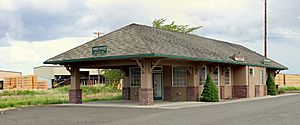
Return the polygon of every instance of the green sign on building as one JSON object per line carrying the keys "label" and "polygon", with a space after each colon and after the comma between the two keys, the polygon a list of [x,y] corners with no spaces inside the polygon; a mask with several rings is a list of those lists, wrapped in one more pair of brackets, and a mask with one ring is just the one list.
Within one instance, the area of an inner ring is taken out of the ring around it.
{"label": "green sign on building", "polygon": [[108,51],[107,50],[107,46],[96,46],[92,47],[92,54],[95,55],[106,55]]}

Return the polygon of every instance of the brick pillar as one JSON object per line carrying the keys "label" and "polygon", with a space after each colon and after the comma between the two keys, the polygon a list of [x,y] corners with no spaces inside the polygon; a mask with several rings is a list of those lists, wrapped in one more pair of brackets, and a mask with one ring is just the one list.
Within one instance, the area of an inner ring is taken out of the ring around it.
{"label": "brick pillar", "polygon": [[77,104],[81,104],[82,102],[82,90],[80,89],[78,90],[70,90],[69,93],[69,103]]}
{"label": "brick pillar", "polygon": [[264,90],[264,96],[267,96],[267,85],[265,85],[263,86]]}
{"label": "brick pillar", "polygon": [[198,100],[199,94],[199,87],[187,87],[187,100],[190,101],[194,101]]}
{"label": "brick pillar", "polygon": [[71,88],[69,92],[69,103],[78,104],[82,103],[82,92],[80,88],[80,73],[79,69],[81,69],[77,66],[72,66],[70,71],[71,73]]}
{"label": "brick pillar", "polygon": [[164,100],[169,101],[171,101],[171,87],[164,87]]}
{"label": "brick pillar", "polygon": [[122,69],[124,76],[124,78],[122,80],[122,99],[125,100],[130,100],[130,87],[129,72],[129,68],[127,67]]}
{"label": "brick pillar", "polygon": [[141,87],[139,91],[139,104],[142,105],[153,105],[154,101],[153,97],[153,93],[152,76],[152,70],[151,72],[152,65],[152,61],[149,59],[144,59],[142,62],[141,73]]}
{"label": "brick pillar", "polygon": [[225,97],[225,86],[220,86],[220,93],[221,99],[224,99]]}
{"label": "brick pillar", "polygon": [[142,105],[153,105],[153,89],[151,88],[141,88],[139,91],[139,104]]}
{"label": "brick pillar", "polygon": [[192,66],[194,67],[188,67],[188,76],[187,91],[187,101],[197,101],[199,97],[199,67],[196,65]]}
{"label": "brick pillar", "polygon": [[236,98],[245,98],[249,97],[249,93],[248,89],[249,89],[248,85],[237,85],[233,86],[233,96]]}
{"label": "brick pillar", "polygon": [[130,100],[130,87],[122,87],[122,99],[125,100]]}
{"label": "brick pillar", "polygon": [[255,85],[255,97],[259,97],[260,95],[260,85]]}

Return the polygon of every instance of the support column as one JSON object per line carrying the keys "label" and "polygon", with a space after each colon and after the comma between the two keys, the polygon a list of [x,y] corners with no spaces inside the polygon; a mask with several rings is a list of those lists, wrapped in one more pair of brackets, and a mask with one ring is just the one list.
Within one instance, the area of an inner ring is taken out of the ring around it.
{"label": "support column", "polygon": [[71,74],[71,88],[69,92],[69,103],[77,104],[81,104],[82,102],[82,90],[80,88],[80,74],[79,67],[77,66],[72,66],[70,70]]}
{"label": "support column", "polygon": [[188,77],[187,92],[187,101],[197,101],[199,97],[199,67],[197,66],[192,66],[194,67],[189,67],[188,70]]}
{"label": "support column", "polygon": [[122,96],[123,100],[130,100],[130,88],[129,73],[129,68],[127,67],[123,69],[122,69],[124,76],[124,78],[122,80]]}
{"label": "support column", "polygon": [[141,87],[139,91],[139,104],[142,105],[153,105],[153,93],[152,76],[152,61],[149,59],[144,59],[141,64],[138,65],[141,67]]}
{"label": "support column", "polygon": [[220,97],[221,99],[225,99],[225,86],[224,85],[220,85]]}
{"label": "support column", "polygon": [[267,96],[267,85],[264,85],[263,89],[264,87],[264,96]]}
{"label": "support column", "polygon": [[255,85],[255,97],[257,97],[261,96],[260,93],[261,89],[260,91],[260,86],[262,85]]}

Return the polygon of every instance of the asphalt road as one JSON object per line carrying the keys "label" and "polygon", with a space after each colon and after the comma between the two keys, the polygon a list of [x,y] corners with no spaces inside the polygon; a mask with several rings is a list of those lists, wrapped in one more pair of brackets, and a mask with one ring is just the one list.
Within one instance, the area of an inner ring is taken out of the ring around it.
{"label": "asphalt road", "polygon": [[227,104],[207,106],[192,108],[174,110],[154,109],[141,109],[119,108],[82,107],[72,107],[50,106],[32,107],[6,111],[2,114],[0,114],[0,125],[270,125],[268,124],[277,125],[300,125],[300,95],[293,95],[291,96],[286,96],[275,98]]}

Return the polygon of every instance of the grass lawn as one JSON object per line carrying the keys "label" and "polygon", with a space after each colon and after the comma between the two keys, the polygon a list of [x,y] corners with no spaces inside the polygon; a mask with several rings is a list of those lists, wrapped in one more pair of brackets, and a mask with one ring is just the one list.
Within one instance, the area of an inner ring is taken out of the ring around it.
{"label": "grass lawn", "polygon": [[[55,104],[67,103],[68,102],[68,98],[69,86],[65,86],[67,87],[62,87],[54,89],[48,90],[8,90],[1,92],[0,93],[0,109],[7,108],[11,108],[24,106],[33,105]],[[99,85],[95,86],[82,86],[83,98],[83,102],[98,101],[120,100],[121,98],[121,90],[114,89],[113,87],[109,86],[102,86]]]}
{"label": "grass lawn", "polygon": [[283,86],[285,87],[280,87],[281,90],[286,91],[300,91],[300,86]]}
{"label": "grass lawn", "polygon": [[278,90],[278,94],[282,94],[288,92],[299,92],[300,90],[300,86],[283,86],[285,87],[280,87]]}

